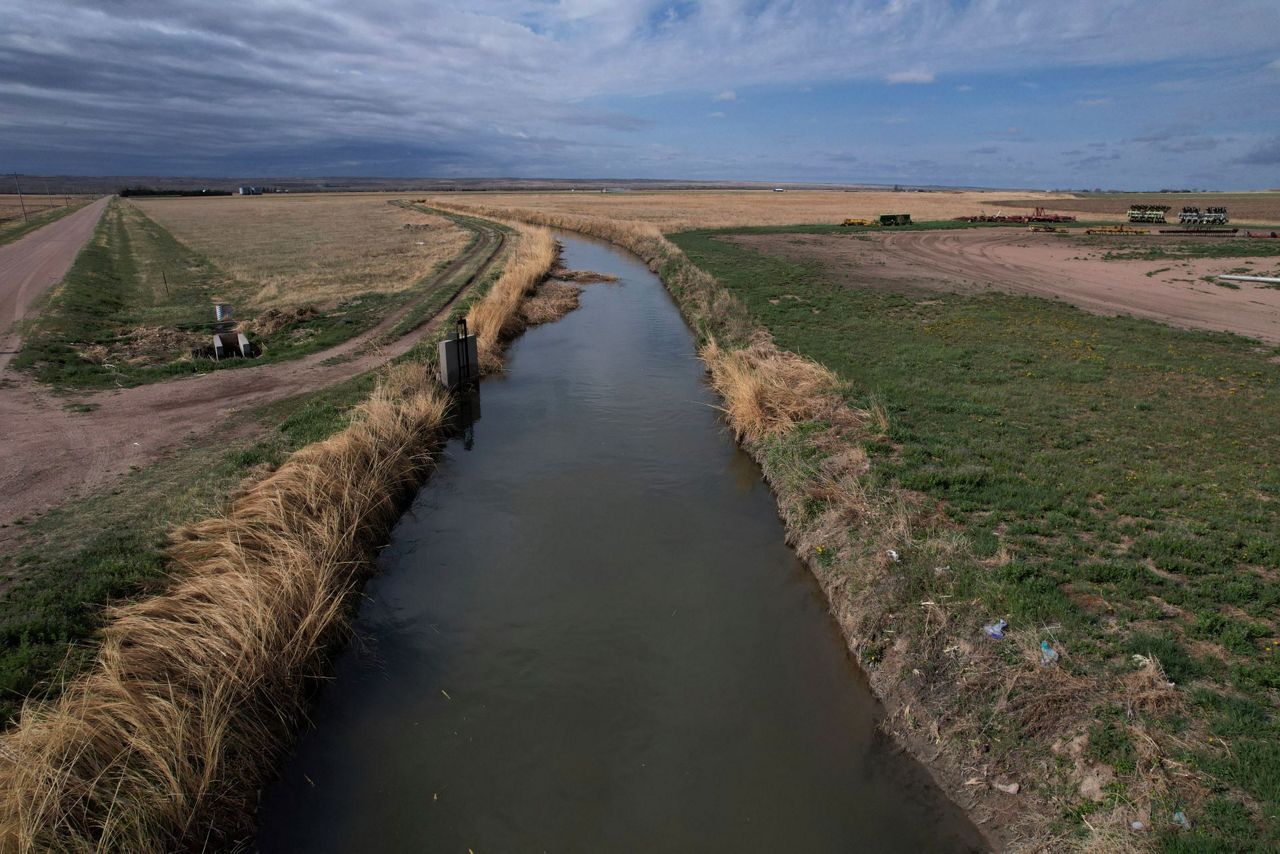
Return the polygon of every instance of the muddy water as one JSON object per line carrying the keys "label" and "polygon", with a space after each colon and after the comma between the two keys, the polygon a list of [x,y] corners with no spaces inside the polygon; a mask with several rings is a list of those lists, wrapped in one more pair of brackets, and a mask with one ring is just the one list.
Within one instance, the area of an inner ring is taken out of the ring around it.
{"label": "muddy water", "polygon": [[320,695],[310,730],[263,799],[258,845],[262,851],[903,851],[978,849],[980,837],[916,765],[892,751],[875,732],[878,709],[828,613],[816,583],[787,547],[769,489],[720,424],[688,331],[659,281],[636,259],[599,244],[565,236],[567,266],[617,274],[618,283],[587,286],[580,309],[557,323],[531,330],[511,347],[507,376],[486,383],[472,450],[457,442],[397,527],[357,619],[360,636]]}

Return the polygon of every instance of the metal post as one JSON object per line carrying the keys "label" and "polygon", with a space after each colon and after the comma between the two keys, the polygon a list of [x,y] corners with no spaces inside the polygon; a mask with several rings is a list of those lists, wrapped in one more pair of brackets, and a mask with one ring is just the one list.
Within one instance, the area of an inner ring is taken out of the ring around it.
{"label": "metal post", "polygon": [[464,316],[458,319],[455,342],[458,364],[458,383],[460,388],[465,388],[470,384],[472,369],[469,358],[469,354],[467,324]]}
{"label": "metal post", "polygon": [[26,212],[21,189],[18,179],[18,173],[14,172],[12,176],[14,180],[22,211],[24,222],[29,220]]}

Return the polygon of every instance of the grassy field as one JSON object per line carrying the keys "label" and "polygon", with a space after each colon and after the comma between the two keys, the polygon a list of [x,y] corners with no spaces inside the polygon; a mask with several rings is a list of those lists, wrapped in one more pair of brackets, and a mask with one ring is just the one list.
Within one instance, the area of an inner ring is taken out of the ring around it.
{"label": "grassy field", "polygon": [[42,197],[30,197],[25,197],[27,208],[27,215],[24,219],[16,196],[0,196],[0,245],[10,243],[43,226],[62,218],[89,203],[90,199],[82,197],[70,197],[70,204],[64,204],[63,197],[56,197],[56,204],[52,204]]}
{"label": "grassy field", "polygon": [[[61,286],[50,294],[30,325],[16,367],[29,369],[43,382],[77,388],[130,385],[248,363],[239,359],[222,363],[190,358],[190,348],[207,343],[213,330],[213,301],[230,302],[263,354],[255,363],[292,358],[325,349],[368,329],[410,296],[420,270],[430,274],[468,244],[468,231],[443,218],[397,208],[380,201],[377,231],[414,244],[412,264],[401,259],[395,277],[368,283],[369,270],[359,264],[360,248],[337,242],[316,254],[316,264],[333,263],[325,281],[300,278],[282,292],[280,284],[239,278],[178,239],[130,202],[115,201]],[[218,199],[177,200],[176,204],[209,205]],[[427,230],[404,230],[403,222],[426,223]],[[285,229],[276,229],[272,240],[282,241]],[[291,300],[297,304],[293,311],[280,310]],[[339,237],[318,226],[318,233]]]}
{"label": "grassy field", "polygon": [[565,192],[502,193],[490,192],[432,196],[433,203],[473,205],[489,208],[515,208],[535,210],[543,213],[603,217],[650,224],[666,232],[700,228],[826,223],[837,224],[850,217],[872,217],[888,213],[910,213],[916,220],[942,220],[988,212],[993,214],[1005,199],[1023,198],[1034,204],[1052,207],[1055,198],[1070,198],[1061,194],[962,192],[899,193],[880,191],[825,191],[791,190],[781,193],[762,191],[631,191],[611,193]]}
{"label": "grassy field", "polygon": [[[1178,701],[1148,709],[1114,693],[1063,698],[1088,736],[1089,758],[1109,764],[1116,773],[1102,803],[1067,797],[1071,812],[1059,818],[1068,831],[1090,812],[1135,800],[1145,781],[1145,747],[1133,728],[1140,723],[1194,781],[1194,803],[1166,793],[1156,803],[1169,813],[1184,808],[1194,824],[1191,833],[1170,832],[1168,815],[1148,818],[1169,851],[1271,850],[1280,843],[1280,628],[1280,434],[1280,368],[1274,350],[1234,336],[1180,332],[1146,321],[1099,318],[1057,303],[1009,295],[915,297],[834,285],[821,267],[766,256],[697,232],[672,236],[696,263],[719,278],[786,349],[814,358],[846,380],[853,404],[888,411],[888,439],[868,446],[880,482],[937,503],[947,528],[968,542],[973,559],[948,566],[947,592],[984,620],[1004,615],[1023,638],[1050,638],[1064,653],[1064,666],[1082,677],[1127,679],[1133,654],[1155,654],[1178,689]],[[1025,720],[984,710],[989,698],[953,696],[949,702],[969,703],[996,760],[1018,757],[1035,743]],[[917,564],[904,557],[905,599],[886,627],[920,612],[909,599],[938,589],[935,567]],[[802,436],[780,443],[774,453],[803,468],[806,453]]]}
{"label": "grassy field", "polygon": [[445,218],[388,203],[397,197],[380,194],[284,194],[250,197],[146,199],[133,202],[175,238],[245,285],[247,303],[258,310],[333,304],[364,294],[399,293],[464,249],[471,235]]}

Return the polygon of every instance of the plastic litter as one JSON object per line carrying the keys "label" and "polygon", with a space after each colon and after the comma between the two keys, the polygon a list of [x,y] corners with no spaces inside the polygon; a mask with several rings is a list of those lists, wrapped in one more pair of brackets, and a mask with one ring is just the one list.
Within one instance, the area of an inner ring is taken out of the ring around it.
{"label": "plastic litter", "polygon": [[1140,832],[1145,830],[1145,823],[1136,820],[1131,822],[1130,826],[1133,831]]}
{"label": "plastic litter", "polygon": [[1008,622],[1002,618],[993,623],[985,625],[983,628],[988,637],[999,640],[1004,638],[1005,631],[1008,627]]}
{"label": "plastic litter", "polygon": [[1178,811],[1173,814],[1173,819],[1174,823],[1184,830],[1190,830],[1190,823],[1186,815],[1183,811]]}
{"label": "plastic litter", "polygon": [[889,549],[885,552],[892,562],[896,562],[900,561],[900,555],[895,549]]}
{"label": "plastic litter", "polygon": [[1040,646],[1041,651],[1042,665],[1047,666],[1051,666],[1057,663],[1060,657],[1059,653],[1046,640],[1042,640]]}

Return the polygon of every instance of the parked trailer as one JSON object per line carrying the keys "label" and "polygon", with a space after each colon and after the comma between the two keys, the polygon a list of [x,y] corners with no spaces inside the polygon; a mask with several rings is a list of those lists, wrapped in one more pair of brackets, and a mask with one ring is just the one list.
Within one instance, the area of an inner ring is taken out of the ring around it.
{"label": "parked trailer", "polygon": [[1113,226],[1103,226],[1087,229],[1085,234],[1092,235],[1147,235],[1149,230],[1134,228],[1124,225],[1115,225]]}

